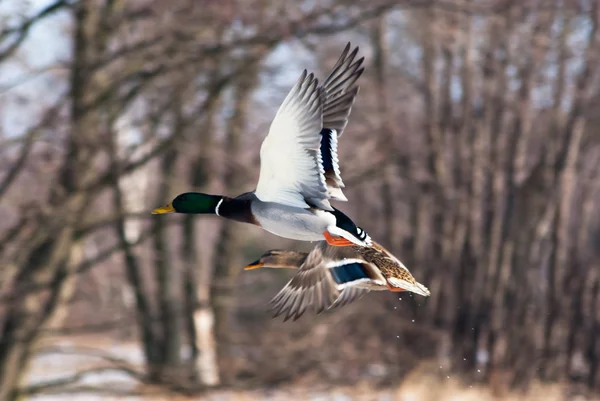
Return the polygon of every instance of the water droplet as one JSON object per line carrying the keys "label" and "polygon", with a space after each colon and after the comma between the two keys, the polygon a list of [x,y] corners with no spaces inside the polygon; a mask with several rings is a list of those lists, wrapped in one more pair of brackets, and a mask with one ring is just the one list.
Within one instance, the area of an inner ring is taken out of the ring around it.
{"label": "water droplet", "polygon": [[479,369],[476,371],[479,373],[482,371]]}
{"label": "water droplet", "polygon": [[449,377],[451,376],[447,376],[447,379],[451,378]]}
{"label": "water droplet", "polygon": [[401,296],[400,298],[399,296],[399,300],[402,300]]}
{"label": "water droplet", "polygon": [[413,318],[412,322],[414,323],[415,321]]}
{"label": "water droplet", "polygon": [[465,361],[468,359],[464,358],[462,359]]}
{"label": "water droplet", "polygon": [[440,364],[440,369],[442,369],[442,366]]}

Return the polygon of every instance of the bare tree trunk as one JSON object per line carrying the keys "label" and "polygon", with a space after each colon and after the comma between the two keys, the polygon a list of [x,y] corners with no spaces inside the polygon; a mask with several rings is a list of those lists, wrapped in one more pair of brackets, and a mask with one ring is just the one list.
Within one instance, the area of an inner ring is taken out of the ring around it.
{"label": "bare tree trunk", "polygon": [[[390,148],[393,144],[393,133],[389,121],[387,95],[386,65],[388,49],[385,40],[386,24],[385,13],[373,22],[372,35],[372,40],[374,48],[374,68],[376,77],[378,96],[378,106],[377,104],[379,125],[378,129],[380,142],[383,149]],[[381,183],[382,217],[384,245],[389,247],[393,251],[397,244],[393,241],[396,237],[394,233],[395,217],[395,204],[392,184],[392,180],[395,175],[396,163],[390,163],[383,169]]]}
{"label": "bare tree trunk", "polygon": [[[194,379],[205,385],[211,386],[218,385],[220,381],[218,366],[216,358],[214,334],[214,315],[209,303],[209,298],[208,265],[201,263],[199,253],[197,249],[200,237],[197,231],[197,221],[194,215],[185,215],[182,224],[183,238],[182,251],[184,262],[184,287],[186,310],[186,324],[192,352],[191,359],[190,374]],[[204,123],[202,127],[196,159],[192,164],[192,170],[189,176],[192,187],[200,191],[208,187],[211,168],[210,155],[214,148],[213,131],[215,127],[214,118],[221,104],[219,94],[211,94],[206,110]]]}
{"label": "bare tree trunk", "polygon": [[[44,327],[45,331],[55,332],[59,332],[59,331],[68,315],[69,311],[70,302],[72,299],[76,289],[78,279],[78,275],[72,274],[65,279],[62,292],[55,311],[53,315],[48,320]],[[67,262],[70,271],[75,271],[75,269],[84,259],[84,242],[80,240],[73,242]]]}
{"label": "bare tree trunk", "polygon": [[494,111],[492,107],[494,96],[497,92],[497,76],[503,72],[498,70],[498,66],[494,57],[494,51],[498,45],[502,21],[502,16],[493,14],[490,18],[488,42],[485,51],[485,58],[483,64],[483,115],[478,117],[475,136],[472,142],[472,151],[473,159],[471,183],[472,187],[470,214],[469,241],[470,249],[477,262],[478,267],[474,281],[474,290],[472,296],[472,303],[473,307],[471,319],[471,325],[478,325],[479,315],[485,307],[482,303],[482,298],[484,294],[485,276],[486,271],[483,267],[483,258],[487,249],[484,216],[484,204],[489,182],[489,167],[491,163],[491,131],[494,124]]}
{"label": "bare tree trunk", "polygon": [[[551,12],[539,11],[529,23],[532,28],[531,41],[524,44],[529,51],[530,56],[520,63],[514,53],[509,51],[509,44],[506,39],[502,42],[503,49],[507,55],[501,66],[503,78],[508,65],[518,65],[520,86],[516,94],[516,103],[519,107],[513,114],[503,106],[512,102],[506,95],[497,97],[501,99],[497,121],[502,122],[504,113],[512,117],[512,124],[495,123],[500,126],[495,131],[499,137],[495,145],[496,160],[493,178],[494,213],[491,223],[489,270],[486,279],[486,293],[491,294],[490,301],[492,320],[491,334],[493,339],[491,354],[492,368],[505,370],[510,366],[516,366],[511,374],[519,373],[520,378],[531,372],[518,370],[515,358],[525,360],[536,360],[536,352],[532,346],[512,347],[510,354],[506,352],[507,344],[526,343],[517,328],[525,321],[528,311],[527,286],[515,289],[510,288],[509,277],[519,284],[526,283],[528,278],[523,269],[514,268],[515,262],[529,259],[530,227],[523,227],[522,222],[527,219],[537,220],[536,212],[528,212],[530,203],[536,199],[532,196],[526,196],[522,186],[527,173],[525,159],[532,127],[532,89],[545,56],[541,38],[550,29]],[[505,77],[499,84],[499,88],[508,87]],[[511,292],[514,303],[509,302],[504,298]],[[519,21],[515,16],[509,17],[508,21]],[[510,22],[505,30],[512,31]],[[512,323],[507,328],[507,321]],[[520,7],[514,11],[521,11]]]}
{"label": "bare tree trunk", "polygon": [[[435,63],[437,51],[437,38],[433,28],[438,20],[436,13],[433,8],[428,8],[418,15],[423,18],[424,28],[421,40],[423,55],[421,64],[423,79],[423,87],[424,115],[423,126],[425,134],[425,165],[416,167],[422,171],[425,178],[420,180],[419,198],[417,214],[417,227],[415,242],[415,253],[416,261],[424,270],[425,281],[429,283],[432,295],[428,303],[433,311],[435,311],[440,301],[441,277],[432,271],[433,263],[440,255],[435,231],[439,224],[439,191],[444,187],[439,184],[445,181],[445,167],[442,155],[442,140],[438,122],[438,100],[436,95],[437,82],[435,70]],[[435,318],[435,312],[429,314],[429,318]]]}
{"label": "bare tree trunk", "polygon": [[561,376],[567,369],[566,351],[567,335],[565,331],[569,318],[567,310],[571,309],[569,303],[565,309],[563,299],[566,295],[566,281],[568,277],[567,271],[572,260],[571,224],[571,216],[581,143],[584,133],[585,117],[585,110],[588,99],[588,85],[594,77],[593,66],[597,58],[596,52],[599,5],[594,1],[590,15],[591,27],[588,37],[583,66],[578,76],[573,98],[573,102],[564,131],[564,139],[558,153],[555,168],[555,176],[559,178],[560,197],[559,206],[554,219],[553,242],[554,248],[550,262],[551,281],[549,303],[549,313],[545,329],[545,335],[547,368],[545,372],[545,378],[553,378]]}
{"label": "bare tree trunk", "polygon": [[147,375],[151,381],[158,381],[160,376],[161,359],[159,342],[153,317],[156,315],[153,311],[149,292],[144,287],[139,261],[127,236],[125,213],[125,201],[119,181],[120,173],[118,165],[116,138],[112,137],[110,153],[112,158],[111,162],[114,209],[119,213],[119,217],[115,223],[115,227],[123,254],[126,277],[134,295],[136,311],[136,317],[146,364]]}
{"label": "bare tree trunk", "polygon": [[[230,343],[232,303],[235,280],[241,268],[238,253],[240,240],[238,223],[228,221],[224,221],[218,237],[214,257],[214,272],[211,291],[211,304],[214,310],[215,324],[215,336],[217,344],[217,354],[221,367],[227,366],[228,354],[228,348]],[[258,62],[253,62],[246,70],[237,83],[235,93],[235,103],[233,113],[227,124],[227,130],[225,142],[225,152],[228,158],[224,176],[224,187],[225,193],[237,193],[242,186],[240,179],[237,157],[241,150],[241,145],[249,107],[250,97],[258,79],[259,69]],[[223,381],[229,381],[231,377],[222,377]],[[221,369],[223,375],[229,370]]]}
{"label": "bare tree trunk", "polygon": [[50,206],[55,212],[53,216],[48,218],[35,235],[36,239],[32,241],[29,249],[21,249],[24,262],[15,278],[14,290],[16,293],[32,284],[48,285],[48,293],[30,292],[18,297],[19,301],[10,304],[6,312],[0,335],[0,400],[15,400],[18,396],[18,386],[22,381],[36,343],[39,339],[40,332],[53,318],[63,302],[69,298],[69,284],[74,264],[69,263],[70,250],[74,242],[74,226],[82,217],[89,198],[81,189],[90,175],[89,169],[93,154],[88,144],[89,132],[84,127],[83,100],[87,82],[85,77],[86,55],[88,39],[84,30],[88,22],[89,3],[83,2],[74,6],[75,26],[73,63],[71,79],[71,114],[72,128],[68,141],[68,151],[63,162],[58,182],[51,195]]}
{"label": "bare tree trunk", "polygon": [[[570,352],[568,364],[570,377],[576,377],[581,380],[586,381],[589,387],[594,387],[594,379],[599,361],[596,352],[597,330],[596,326],[597,318],[596,299],[598,295],[598,287],[600,283],[600,275],[595,253],[588,245],[594,243],[593,232],[588,222],[593,222],[597,215],[596,201],[600,195],[600,159],[593,164],[588,175],[588,182],[585,188],[577,238],[578,270],[579,276],[576,290],[580,292],[579,304],[575,306],[573,313],[575,317],[573,322],[577,327],[571,330],[569,341],[569,348]],[[587,372],[580,367],[581,363],[577,363],[576,355],[585,361],[583,364],[588,366]]]}
{"label": "bare tree trunk", "polygon": [[457,194],[454,173],[454,165],[449,162],[447,146],[450,142],[452,130],[452,117],[454,113],[454,108],[451,91],[454,74],[454,64],[456,41],[458,34],[457,17],[452,13],[442,13],[440,17],[443,22],[445,34],[440,41],[443,64],[439,86],[440,98],[438,109],[439,118],[437,122],[440,139],[440,144],[437,157],[442,165],[443,173],[436,174],[441,191],[438,191],[438,200],[435,232],[437,232],[437,242],[440,254],[441,265],[439,274],[444,282],[440,296],[440,302],[437,309],[438,319],[450,337],[452,332],[450,328],[455,318],[456,310],[455,306],[456,287],[453,262],[450,258],[454,242],[454,236],[458,212],[458,208],[447,206],[454,205],[455,194]]}
{"label": "bare tree trunk", "polygon": [[[2,328],[2,336],[0,340],[0,400],[14,400],[18,398],[18,386],[22,381],[43,325],[51,318],[58,305],[63,298],[63,293],[65,280],[69,275],[65,267],[68,251],[72,238],[72,230],[65,229],[57,234],[52,241],[48,240],[41,246],[31,251],[30,261],[38,266],[44,262],[46,270],[44,276],[50,279],[48,287],[50,291],[50,298],[42,297],[38,294],[33,294],[21,298],[18,304],[11,305],[6,314]],[[29,276],[29,281],[20,275],[17,279],[16,291],[18,291],[18,286],[24,283],[30,283],[32,278],[39,280],[40,274],[39,270],[34,278],[34,271],[21,271]]]}
{"label": "bare tree trunk", "polygon": [[[468,267],[471,263],[467,243],[470,220],[470,204],[471,200],[469,191],[471,171],[471,140],[473,127],[474,99],[474,85],[472,77],[474,72],[472,18],[469,14],[461,15],[460,46],[462,59],[460,74],[460,78],[462,97],[460,103],[460,118],[458,132],[454,140],[455,174],[456,191],[452,199],[457,206],[457,220],[451,253],[455,272],[457,285],[455,289],[461,307],[455,325],[454,331],[456,354],[461,355],[469,355],[473,348],[472,342],[467,340],[473,338],[473,327],[469,325],[468,318],[475,306],[469,302],[471,298],[471,292],[476,289],[472,287],[474,270]],[[473,358],[468,358],[466,362],[467,367],[474,368]],[[466,7],[470,5],[470,0],[466,0],[462,3]]]}
{"label": "bare tree trunk", "polygon": [[[178,296],[180,286],[178,267],[174,264],[174,260],[169,250],[169,235],[167,231],[166,222],[164,218],[156,218],[153,222],[153,246],[155,254],[155,268],[157,284],[157,294],[160,317],[161,337],[161,352],[162,375],[166,378],[173,378],[182,362],[180,353],[182,341],[181,320],[180,300]],[[172,148],[168,150],[162,158],[161,167],[161,181],[158,187],[157,200],[156,204],[167,204],[173,193],[171,184],[175,171],[178,150]]]}

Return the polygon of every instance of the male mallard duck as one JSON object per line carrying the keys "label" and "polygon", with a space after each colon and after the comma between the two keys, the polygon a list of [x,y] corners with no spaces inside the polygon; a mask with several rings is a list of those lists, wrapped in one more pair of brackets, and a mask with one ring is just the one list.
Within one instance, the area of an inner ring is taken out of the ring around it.
{"label": "male mallard duck", "polygon": [[274,268],[298,268],[297,273],[271,301],[275,313],[274,317],[286,313],[284,320],[297,319],[303,314],[309,305],[313,304],[318,314],[327,309],[345,305],[359,298],[371,290],[390,290],[395,292],[408,291],[428,297],[430,293],[426,287],[418,283],[406,267],[384,247],[373,241],[370,247],[351,246],[347,247],[330,247],[325,241],[321,241],[310,253],[290,251],[272,250],[265,253],[256,261],[245,267],[246,270],[263,267]]}
{"label": "male mallard duck", "polygon": [[351,219],[330,205],[329,199],[347,201],[342,191],[343,184],[339,170],[337,152],[337,138],[342,135],[359,88],[355,83],[365,69],[361,67],[364,57],[354,61],[358,51],[358,46],[350,53],[349,42],[329,76],[321,86],[316,78],[305,70],[278,110],[260,150],[260,174],[256,190],[233,198],[225,196],[192,192],[181,194],[174,199],[172,203],[154,210],[152,214],[176,213],[214,214],[225,218],[256,225],[272,233],[285,238],[308,241],[319,241],[324,239],[330,244],[336,246],[369,246],[370,239],[366,232],[356,226]]}

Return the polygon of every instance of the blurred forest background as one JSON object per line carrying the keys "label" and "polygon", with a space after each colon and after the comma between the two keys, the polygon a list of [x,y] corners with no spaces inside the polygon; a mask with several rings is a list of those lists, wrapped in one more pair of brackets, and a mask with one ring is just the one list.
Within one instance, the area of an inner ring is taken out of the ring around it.
{"label": "blurred forest background", "polygon": [[[547,386],[557,386],[557,399],[591,398],[600,388],[600,146],[599,5],[596,0],[174,0],[0,0],[0,401],[75,393],[87,400],[119,396],[209,397],[216,391],[246,391],[261,400],[276,389],[303,389],[281,399],[307,399],[313,390],[329,396],[338,388],[350,388],[344,399],[447,400],[449,384],[465,390],[460,400],[510,396],[515,390],[540,396]],[[431,289],[431,298],[375,292],[345,308],[318,316],[307,314],[295,323],[272,320],[266,304],[294,272],[277,270],[243,272],[242,267],[270,248],[309,250],[312,244],[284,240],[254,227],[206,217],[149,214],[179,193],[191,190],[234,195],[254,188],[258,175],[260,144],[281,101],[305,67],[324,80],[348,41],[359,46],[368,66],[359,81],[361,88],[338,152],[349,202],[335,204],[408,265],[416,278]],[[406,394],[420,383],[424,392]],[[476,387],[482,392],[473,398],[467,393]]]}

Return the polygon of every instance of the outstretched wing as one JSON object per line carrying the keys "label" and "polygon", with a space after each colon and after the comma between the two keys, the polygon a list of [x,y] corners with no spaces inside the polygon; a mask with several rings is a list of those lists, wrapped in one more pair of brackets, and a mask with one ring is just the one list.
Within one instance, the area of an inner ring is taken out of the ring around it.
{"label": "outstretched wing", "polygon": [[373,283],[377,280],[372,278],[371,266],[354,251],[350,248],[334,249],[323,241],[313,249],[295,275],[277,295],[271,301],[274,317],[284,315],[284,321],[290,319],[297,320],[312,305],[318,314],[328,309],[345,305],[361,297],[370,290],[360,287],[361,284]]}
{"label": "outstretched wing", "polygon": [[364,71],[363,63],[364,57],[354,61],[360,48],[357,45],[350,54],[351,43],[348,43],[332,70],[332,71],[323,84],[325,95],[323,110],[323,127],[336,131],[337,135],[341,136],[348,122],[348,119],[357,94],[359,90],[359,86],[355,84]]}
{"label": "outstretched wing", "polygon": [[325,95],[323,110],[323,129],[321,133],[321,150],[323,161],[324,173],[330,199],[348,201],[342,191],[345,186],[342,180],[338,162],[337,138],[342,135],[360,87],[355,83],[365,70],[362,66],[364,56],[354,62],[359,49],[357,45],[350,54],[351,43],[348,43],[330,74],[323,84]]}
{"label": "outstretched wing", "polygon": [[326,210],[332,210],[329,203],[320,150],[324,93],[316,78],[305,70],[280,107],[271,125],[269,133],[263,142],[260,153],[261,163],[260,174],[255,194],[262,202],[275,202],[301,208],[310,208],[309,203]]}
{"label": "outstretched wing", "polygon": [[285,314],[284,321],[290,319],[297,320],[306,310],[311,305],[320,313],[331,306],[339,296],[339,292],[327,268],[325,268],[323,261],[322,247],[318,245],[310,252],[305,261],[291,280],[286,285],[271,301],[273,312],[275,317]]}

